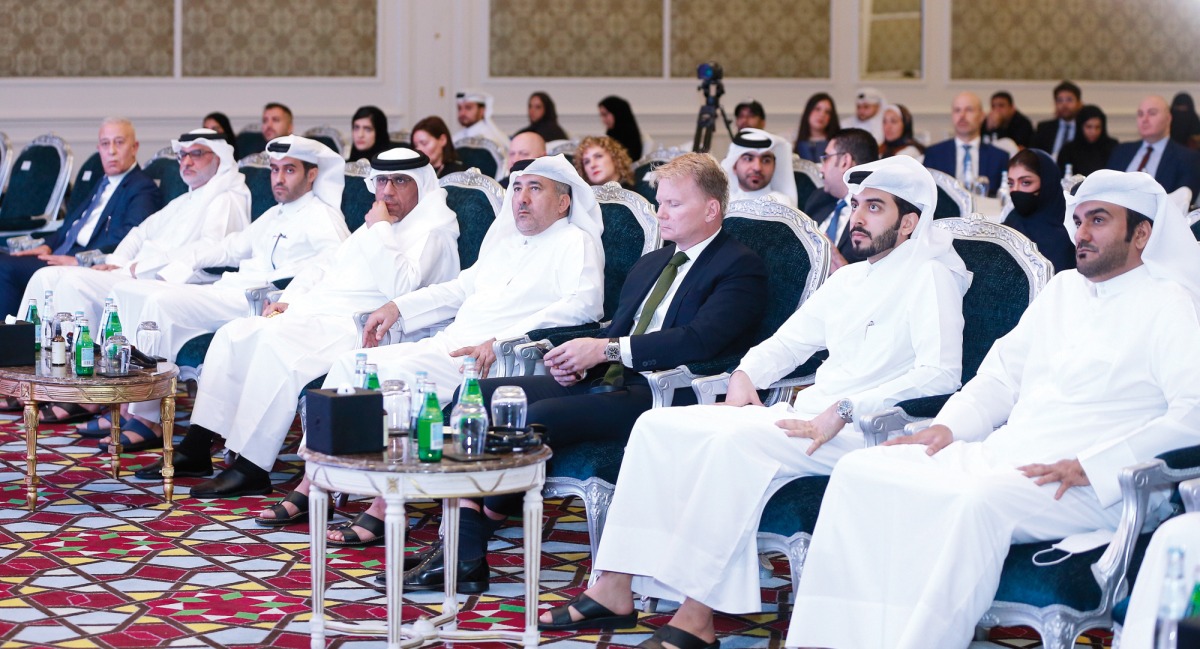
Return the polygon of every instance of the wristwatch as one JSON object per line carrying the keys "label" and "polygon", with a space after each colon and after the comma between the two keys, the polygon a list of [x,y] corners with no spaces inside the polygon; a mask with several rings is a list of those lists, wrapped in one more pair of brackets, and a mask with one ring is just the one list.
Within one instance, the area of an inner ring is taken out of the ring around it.
{"label": "wristwatch", "polygon": [[621,362],[621,350],[618,338],[610,338],[605,348],[605,359],[609,362]]}
{"label": "wristwatch", "polygon": [[837,404],[836,414],[846,423],[852,423],[854,420],[854,404],[849,398],[842,398]]}

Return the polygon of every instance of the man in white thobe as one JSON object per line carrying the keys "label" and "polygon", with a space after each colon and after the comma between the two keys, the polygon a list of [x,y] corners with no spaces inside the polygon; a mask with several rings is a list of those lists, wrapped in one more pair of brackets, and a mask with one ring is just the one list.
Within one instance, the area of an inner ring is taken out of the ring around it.
{"label": "man in white thobe", "polygon": [[[217,242],[189,250],[157,272],[166,282],[122,282],[113,288],[115,300],[133,326],[142,321],[155,321],[162,332],[159,355],[172,360],[187,340],[215,330],[230,320],[247,315],[245,289],[296,276],[302,269],[328,258],[349,234],[340,207],[345,161],[319,142],[292,135],[271,140],[266,150],[271,160],[271,179],[274,196],[278,203],[243,230]],[[238,271],[226,273],[209,287],[184,284],[199,269],[237,265]]]}
{"label": "man in white thobe", "polygon": [[726,156],[721,164],[728,177],[730,185],[730,202],[770,197],[793,208],[797,207],[797,192],[793,171],[791,153],[787,140],[756,128],[745,128],[738,132],[732,141]]}
{"label": "man in white thobe", "polygon": [[[378,365],[379,380],[402,379],[413,386],[416,371],[426,371],[444,408],[461,382],[462,356],[474,356],[481,377],[486,377],[494,358],[492,347],[496,339],[520,336],[533,329],[581,324],[598,320],[603,313],[603,221],[591,188],[562,155],[539,158],[514,174],[499,215],[485,236],[477,262],[450,282],[434,285],[400,296],[375,311],[367,321],[364,345],[373,348],[379,335],[400,318],[406,331],[420,329],[452,317],[454,322],[430,338],[366,350],[367,362]],[[335,543],[366,541],[382,533],[383,504],[379,499],[350,527],[330,532]],[[355,351],[340,355],[323,384],[328,389],[353,382]],[[307,494],[307,480],[296,489]]]}
{"label": "man in white thobe", "polygon": [[[91,268],[72,266],[48,266],[35,273],[26,288],[24,301],[35,297],[40,300],[46,290],[54,290],[56,310],[68,312],[83,311],[94,331],[105,324],[100,321],[103,302],[117,283],[130,279],[157,279],[157,273],[173,259],[195,248],[219,242],[227,235],[244,230],[250,223],[250,193],[243,176],[238,170],[232,147],[213,130],[195,129],[171,142],[172,149],[179,159],[180,178],[190,187],[188,192],[176,198],[130,231],[102,264]],[[123,324],[131,339],[138,322],[126,319]],[[204,278],[198,274],[188,279],[193,283],[202,283]]]}
{"label": "man in white thobe", "polygon": [[855,115],[847,119],[842,123],[842,128],[860,128],[871,134],[877,142],[884,142],[882,121],[883,117],[882,107],[887,104],[885,97],[877,89],[870,87],[862,87],[855,96]]}
{"label": "man in white thobe", "polygon": [[456,94],[457,121],[464,128],[457,132],[453,138],[456,145],[463,139],[474,137],[482,137],[492,141],[499,147],[501,155],[505,155],[509,140],[508,136],[493,122],[494,104],[494,97],[488,93],[472,90],[464,90]]}
{"label": "man in white thobe", "polygon": [[[1049,540],[1114,528],[1121,514],[1120,470],[1169,450],[1200,442],[1200,388],[1194,378],[1200,362],[1200,330],[1196,302],[1200,295],[1200,254],[1183,217],[1150,175],[1099,170],[1088,177],[1069,201],[1076,229],[1077,269],[1059,272],[1030,305],[1015,328],[993,345],[974,379],[949,401],[926,431],[848,456],[834,471],[823,502],[796,597],[787,646],[871,647],[967,647],[978,621],[991,605],[1010,544]],[[1152,497],[1152,511],[1163,501]]]}
{"label": "man in white thobe", "polygon": [[[866,261],[846,266],[832,277],[770,338],[749,351],[731,377],[726,405],[655,409],[641,416],[632,431],[595,564],[603,573],[592,588],[575,600],[542,616],[543,630],[633,626],[632,591],[683,602],[676,616],[658,634],[661,641],[714,646],[713,610],[742,614],[761,610],[755,533],[764,504],[779,487],[805,475],[827,475],[843,456],[865,445],[855,414],[875,412],[902,400],[952,391],[960,385],[962,333],[961,299],[971,279],[947,232],[931,227],[937,192],[933,177],[912,158],[896,157],[853,167],[844,176],[852,197],[854,240]],[[829,349],[829,359],[817,370],[815,384],[799,393],[794,402],[762,407],[755,393],[785,376],[820,349]]]}
{"label": "man in white thobe", "polygon": [[[371,170],[365,182],[378,199],[366,215],[365,224],[341,244],[335,254],[323,263],[304,268],[287,287],[278,302],[265,307],[263,316],[240,318],[219,328],[207,353],[188,432],[175,457],[176,475],[211,475],[210,449],[213,433],[225,438],[225,447],[240,454],[234,464],[212,480],[195,485],[190,492],[193,497],[225,497],[269,492],[269,472],[294,418],[301,390],[311,381],[324,375],[339,354],[354,349],[359,339],[352,315],[421,287],[454,279],[460,270],[457,246],[458,223],[426,155],[398,146],[371,160]],[[143,471],[157,476],[153,466]]]}

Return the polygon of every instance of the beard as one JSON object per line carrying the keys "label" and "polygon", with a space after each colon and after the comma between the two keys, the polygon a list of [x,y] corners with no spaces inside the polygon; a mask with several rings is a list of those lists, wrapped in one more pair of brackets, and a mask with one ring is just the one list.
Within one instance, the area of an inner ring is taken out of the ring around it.
{"label": "beard", "polygon": [[1122,244],[1118,243],[1101,250],[1089,245],[1086,249],[1092,253],[1091,258],[1085,261],[1077,256],[1077,271],[1086,278],[1090,279],[1094,277],[1103,276],[1122,267],[1128,256],[1128,249],[1131,244],[1127,243]]}
{"label": "beard", "polygon": [[873,235],[863,227],[855,227],[850,233],[861,232],[871,238],[865,242],[852,241],[852,248],[849,261],[853,262],[862,261],[896,247],[901,219],[897,219],[894,226],[877,235]]}

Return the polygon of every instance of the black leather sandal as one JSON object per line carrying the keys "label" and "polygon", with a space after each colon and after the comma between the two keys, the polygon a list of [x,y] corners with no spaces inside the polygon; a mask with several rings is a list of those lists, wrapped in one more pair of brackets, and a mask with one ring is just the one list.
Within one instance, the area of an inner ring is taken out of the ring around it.
{"label": "black leather sandal", "polygon": [[297,513],[291,516],[282,503],[272,505],[267,509],[273,514],[273,518],[256,517],[255,522],[259,525],[265,527],[282,527],[299,523],[307,522],[309,518],[309,496],[293,490],[282,501],[290,503],[296,507]]}
{"label": "black leather sandal", "polygon": [[709,643],[694,635],[676,627],[665,625],[657,630],[652,637],[644,641],[638,645],[639,649],[666,649],[665,643],[669,643],[680,649],[719,649],[721,641],[717,640]]}
{"label": "black leather sandal", "polygon": [[[364,511],[351,521],[332,526],[328,530],[340,530],[343,534],[343,541],[327,539],[327,546],[346,547],[367,547],[384,543],[385,526],[383,521],[371,515]],[[364,541],[360,540],[356,532],[351,528],[356,525],[375,535],[372,539]]]}
{"label": "black leather sandal", "polygon": [[[637,623],[637,610],[626,614],[616,614],[584,593],[581,593],[564,605],[549,610],[552,621],[548,623],[539,622],[538,629],[545,631],[568,631],[580,629],[600,629],[605,630],[633,628]],[[569,609],[573,606],[581,616],[581,620],[573,620]]]}

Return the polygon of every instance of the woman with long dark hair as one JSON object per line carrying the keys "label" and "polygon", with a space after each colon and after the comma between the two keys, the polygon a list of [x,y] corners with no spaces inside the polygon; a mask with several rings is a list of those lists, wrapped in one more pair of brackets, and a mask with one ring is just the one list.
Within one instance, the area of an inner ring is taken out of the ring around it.
{"label": "woman with long dark hair", "polygon": [[824,154],[828,141],[840,132],[840,123],[833,98],[828,93],[820,92],[810,96],[800,120],[794,151],[803,159],[818,163]]}
{"label": "woman with long dark hair", "polygon": [[1059,168],[1065,172],[1067,165],[1071,165],[1073,174],[1087,175],[1097,170],[1106,168],[1107,162],[1112,152],[1118,144],[1117,140],[1108,135],[1106,114],[1096,105],[1084,105],[1076,116],[1076,134],[1073,140],[1063,145],[1059,152],[1057,161]]}
{"label": "woman with long dark hair", "polygon": [[641,158],[643,151],[642,136],[630,105],[625,99],[615,96],[607,96],[599,102],[599,112],[601,120],[607,129],[606,135],[621,144],[626,150],[631,160],[635,162]]}
{"label": "woman with long dark hair", "polygon": [[517,134],[524,132],[535,132],[542,136],[545,141],[564,140],[569,139],[568,135],[558,122],[555,104],[548,94],[542,91],[538,91],[531,94],[528,100],[527,110],[530,124],[519,130]]}
{"label": "woman with long dark hair", "polygon": [[365,158],[369,160],[376,155],[393,147],[389,137],[387,117],[377,106],[367,105],[359,108],[352,117],[352,147],[348,160],[353,161]]}
{"label": "woman with long dark hair", "polygon": [[453,172],[465,171],[466,167],[457,157],[451,135],[445,122],[439,116],[429,116],[419,121],[413,127],[411,136],[413,147],[428,157],[439,179]]}

